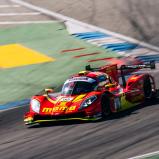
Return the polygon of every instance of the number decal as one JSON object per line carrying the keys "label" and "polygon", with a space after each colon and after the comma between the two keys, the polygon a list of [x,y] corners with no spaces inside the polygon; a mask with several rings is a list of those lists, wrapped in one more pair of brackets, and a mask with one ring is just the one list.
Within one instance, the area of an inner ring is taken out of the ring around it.
{"label": "number decal", "polygon": [[114,101],[115,109],[118,110],[121,108],[121,101],[120,97],[116,97],[115,99],[114,97]]}

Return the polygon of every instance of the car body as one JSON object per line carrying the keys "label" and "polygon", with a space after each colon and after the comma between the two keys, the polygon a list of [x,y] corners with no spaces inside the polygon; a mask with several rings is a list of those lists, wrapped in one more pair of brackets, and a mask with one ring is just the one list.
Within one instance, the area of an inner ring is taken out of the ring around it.
{"label": "car body", "polygon": [[24,120],[26,125],[39,124],[46,122],[56,121],[73,120],[96,120],[107,117],[110,113],[114,113],[119,112],[125,110],[142,103],[148,98],[151,98],[155,95],[156,89],[154,78],[148,73],[135,73],[135,71],[141,69],[145,68],[149,68],[154,69],[155,65],[152,61],[148,64],[134,65],[123,65],[118,69],[117,64],[110,65],[106,65],[102,67],[98,68],[91,68],[90,66],[86,66],[86,70],[74,75],[65,81],[65,82],[60,93],[56,95],[52,91],[51,89],[46,89],[44,94],[40,95],[36,95],[32,97],[30,104],[30,110],[25,115]]}

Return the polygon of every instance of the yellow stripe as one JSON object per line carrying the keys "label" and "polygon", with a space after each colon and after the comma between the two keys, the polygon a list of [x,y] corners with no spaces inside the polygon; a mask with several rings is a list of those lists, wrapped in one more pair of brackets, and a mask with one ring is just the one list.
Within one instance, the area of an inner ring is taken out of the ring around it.
{"label": "yellow stripe", "polygon": [[81,120],[86,121],[91,120],[89,121],[93,120],[97,120],[99,118],[69,118],[65,119],[58,119],[44,120],[36,120],[35,123],[45,122],[54,121],[61,121],[74,120]]}
{"label": "yellow stripe", "polygon": [[48,101],[49,101],[54,104],[55,104],[63,97],[58,97],[58,99],[56,101],[51,99],[48,95],[45,95]]}
{"label": "yellow stripe", "polygon": [[43,120],[29,121],[31,122],[27,121],[27,123],[25,120],[26,124],[33,124],[45,122],[50,122],[59,121],[63,121],[76,120],[89,121],[95,121],[100,119],[98,118],[68,118],[66,119],[53,119],[47,120]]}
{"label": "yellow stripe", "polygon": [[51,62],[55,60],[54,58],[48,57],[47,56],[35,51],[25,47],[19,44],[12,44],[8,45],[0,46],[0,67],[3,68],[8,68],[22,66],[26,65],[42,63],[47,62]]}
{"label": "yellow stripe", "polygon": [[87,94],[83,94],[78,96],[71,102],[78,102],[82,100],[86,95]]}

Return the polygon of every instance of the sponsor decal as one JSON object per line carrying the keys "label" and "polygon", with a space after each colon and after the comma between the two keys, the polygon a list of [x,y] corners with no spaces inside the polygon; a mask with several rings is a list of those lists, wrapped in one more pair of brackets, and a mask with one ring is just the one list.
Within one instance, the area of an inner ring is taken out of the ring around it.
{"label": "sponsor decal", "polygon": [[70,81],[88,81],[88,78],[86,77],[74,77],[74,78],[67,80]]}
{"label": "sponsor decal", "polygon": [[115,99],[114,97],[114,101],[115,109],[118,110],[121,108],[121,98],[120,97],[116,97]]}
{"label": "sponsor decal", "polygon": [[74,98],[70,97],[65,97],[60,100],[62,102],[67,102],[72,100]]}
{"label": "sponsor decal", "polygon": [[54,108],[43,108],[42,112],[49,113],[51,113],[53,109]]}
{"label": "sponsor decal", "polygon": [[95,80],[91,78],[85,77],[74,77],[70,79],[68,79],[65,83],[65,84],[70,82],[83,81],[91,83],[95,82]]}
{"label": "sponsor decal", "polygon": [[76,106],[71,106],[69,109],[69,111],[72,111],[76,109]]}
{"label": "sponsor decal", "polygon": [[58,112],[67,110],[68,111],[74,111],[76,108],[76,106],[66,107],[68,106],[56,106],[58,107],[50,108],[46,108],[46,107],[42,109],[42,112],[45,113],[50,113],[57,112],[58,110]]}

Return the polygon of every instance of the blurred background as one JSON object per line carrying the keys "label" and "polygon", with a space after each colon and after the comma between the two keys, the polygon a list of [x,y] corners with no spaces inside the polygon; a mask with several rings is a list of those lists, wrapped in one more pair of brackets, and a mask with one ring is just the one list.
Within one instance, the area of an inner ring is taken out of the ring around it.
{"label": "blurred background", "polygon": [[79,0],[59,0],[45,0],[25,0],[33,4],[35,4],[44,8],[48,8],[48,9],[73,18],[80,20],[84,22],[98,26],[106,29],[126,35],[135,38],[149,43],[154,45],[159,46],[159,31],[158,27],[159,23],[159,0]]}

